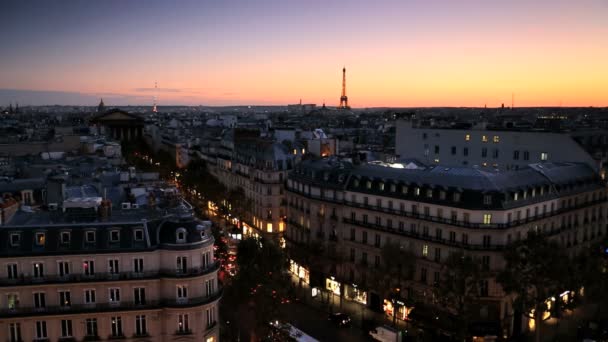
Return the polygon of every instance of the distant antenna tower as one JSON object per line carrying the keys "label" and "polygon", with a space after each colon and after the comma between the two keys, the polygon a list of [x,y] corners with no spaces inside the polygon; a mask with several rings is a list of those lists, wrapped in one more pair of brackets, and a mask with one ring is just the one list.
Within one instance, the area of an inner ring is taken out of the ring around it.
{"label": "distant antenna tower", "polygon": [[514,93],[512,93],[512,99],[511,108],[513,111],[514,107]]}
{"label": "distant antenna tower", "polygon": [[155,86],[153,102],[153,107],[152,112],[156,113],[157,111],[157,103],[156,105],[157,99],[157,82],[155,82]]}

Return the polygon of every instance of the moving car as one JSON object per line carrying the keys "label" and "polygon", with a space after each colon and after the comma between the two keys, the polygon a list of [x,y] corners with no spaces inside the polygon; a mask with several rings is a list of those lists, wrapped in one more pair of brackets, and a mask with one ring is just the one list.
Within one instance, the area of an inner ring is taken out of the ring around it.
{"label": "moving car", "polygon": [[342,313],[332,313],[334,314],[330,314],[328,319],[334,324],[339,327],[351,325],[351,319],[349,315]]}

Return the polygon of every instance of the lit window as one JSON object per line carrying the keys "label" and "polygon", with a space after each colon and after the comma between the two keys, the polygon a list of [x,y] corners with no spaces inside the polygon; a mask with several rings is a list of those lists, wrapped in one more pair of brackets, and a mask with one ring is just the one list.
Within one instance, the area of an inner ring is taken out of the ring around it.
{"label": "lit window", "polygon": [[273,230],[272,223],[267,223],[267,232],[272,233]]}
{"label": "lit window", "polygon": [[499,136],[493,136],[493,142],[495,143],[499,143],[500,139]]}
{"label": "lit window", "polygon": [[45,244],[45,233],[38,232],[40,233],[36,233],[35,238],[36,245],[40,246],[44,246]]}
{"label": "lit window", "polygon": [[485,135],[483,135],[482,138],[482,142],[488,142],[488,137]]}
{"label": "lit window", "polygon": [[428,255],[428,245],[424,244],[426,245],[423,245],[422,254],[423,257],[427,257]]}
{"label": "lit window", "polygon": [[465,137],[465,141],[470,141],[471,137],[470,134],[466,134]]}
{"label": "lit window", "polygon": [[486,224],[491,224],[492,216],[491,214],[484,214],[483,217],[483,223]]}
{"label": "lit window", "polygon": [[438,159],[434,159],[434,162],[437,164],[439,164],[440,160]]}
{"label": "lit window", "polygon": [[294,155],[297,155],[297,149],[294,149],[293,152]]}
{"label": "lit window", "polygon": [[432,198],[433,194],[433,190],[429,189],[427,191],[426,197],[428,198]]}
{"label": "lit window", "polygon": [[542,152],[541,155],[541,160],[543,161],[547,161],[548,159],[548,153],[544,152]]}
{"label": "lit window", "polygon": [[366,184],[367,189],[371,189],[372,184],[371,181],[367,181]]}
{"label": "lit window", "polygon": [[420,195],[420,188],[416,187],[418,188],[415,188],[415,195],[418,196]]}
{"label": "lit window", "polygon": [[384,189],[384,183],[379,183],[379,190],[383,191]]}

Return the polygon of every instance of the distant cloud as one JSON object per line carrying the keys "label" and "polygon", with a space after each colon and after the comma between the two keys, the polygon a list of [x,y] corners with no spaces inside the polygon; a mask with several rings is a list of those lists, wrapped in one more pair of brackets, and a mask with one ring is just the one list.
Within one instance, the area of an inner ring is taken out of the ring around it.
{"label": "distant cloud", "polygon": [[182,89],[174,88],[135,88],[134,91],[139,92],[163,92],[178,93],[183,91]]}

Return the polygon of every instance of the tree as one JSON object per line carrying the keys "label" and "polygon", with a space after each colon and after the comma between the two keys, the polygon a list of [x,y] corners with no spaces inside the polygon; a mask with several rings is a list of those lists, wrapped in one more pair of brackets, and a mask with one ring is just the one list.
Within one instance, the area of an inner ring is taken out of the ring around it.
{"label": "tree", "polygon": [[269,322],[276,318],[281,300],[292,296],[293,292],[287,271],[288,263],[283,250],[272,241],[263,239],[248,238],[241,240],[237,248],[237,273],[233,280],[230,292],[231,299],[236,307],[246,302],[253,311],[252,318],[254,322],[254,335],[259,336],[266,336],[269,331]]}
{"label": "tree", "polygon": [[512,245],[503,253],[506,264],[504,270],[499,273],[497,280],[502,286],[505,292],[514,296],[513,305],[515,312],[519,312],[529,318],[533,318],[536,326],[535,331],[535,341],[540,341],[540,330],[542,323],[543,313],[548,309],[547,300],[559,292],[565,279],[564,268],[569,263],[569,259],[561,247],[539,234],[531,232],[526,239]]}
{"label": "tree", "polygon": [[597,315],[601,318],[607,318],[608,296],[606,289],[608,289],[608,238],[604,238],[603,242],[595,243],[582,250],[580,254],[575,257],[572,264],[572,268],[573,272],[567,272],[570,276],[570,283],[574,283],[576,286],[570,288],[573,289],[584,287],[585,296],[588,301],[597,304]]}
{"label": "tree", "polygon": [[458,325],[459,329],[457,332],[459,340],[466,340],[468,332],[469,323],[472,316],[472,307],[479,295],[479,284],[482,279],[482,273],[478,262],[469,255],[462,253],[453,253],[447,258],[446,262],[442,265],[441,278],[435,290],[435,293],[439,299],[439,301],[447,307],[454,310],[456,315],[461,321]]}
{"label": "tree", "polygon": [[381,254],[382,264],[373,274],[372,279],[376,280],[375,282],[382,298],[391,297],[394,303],[393,314],[393,325],[396,325],[396,318],[397,306],[396,299],[401,297],[401,293],[403,281],[412,279],[414,273],[415,257],[412,252],[408,250],[403,246],[397,243],[392,242],[388,242],[381,248]]}

